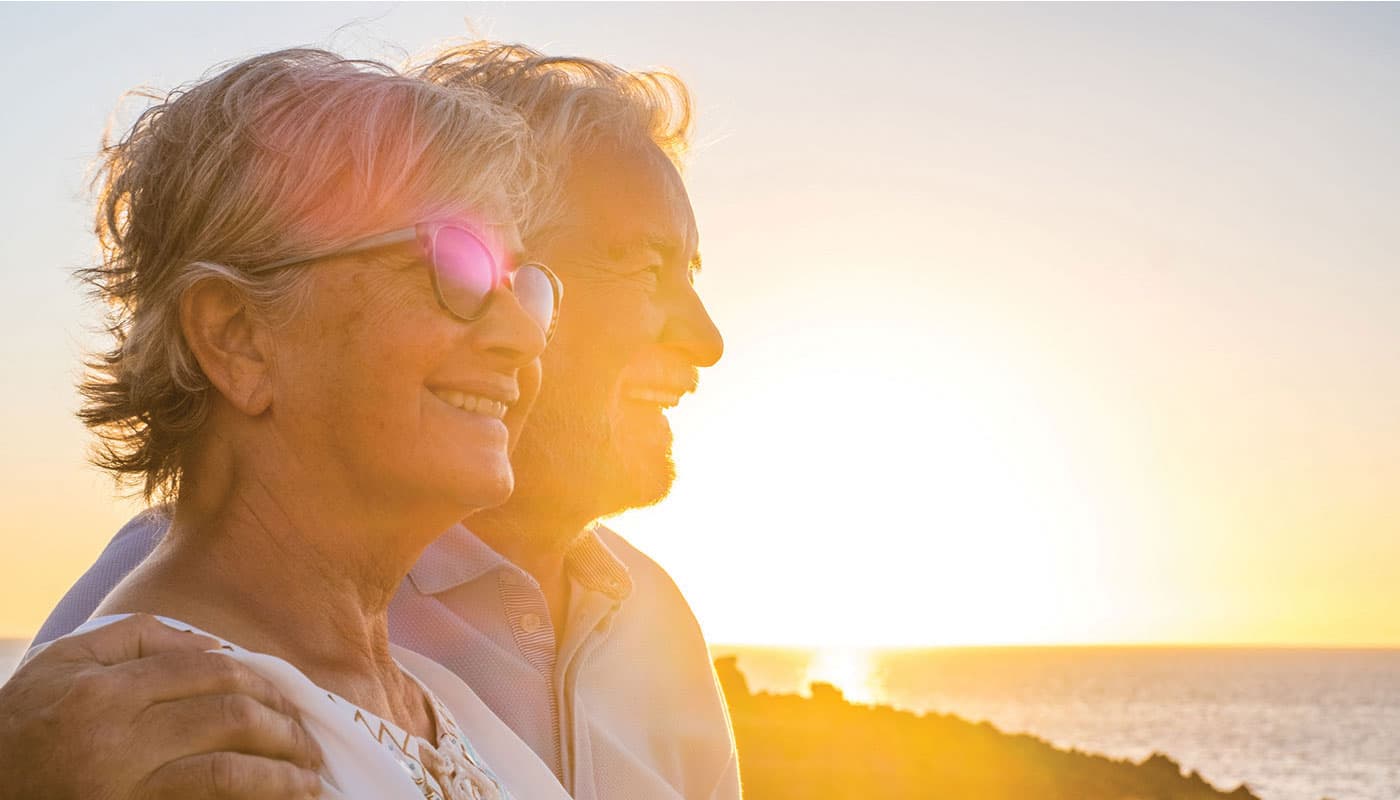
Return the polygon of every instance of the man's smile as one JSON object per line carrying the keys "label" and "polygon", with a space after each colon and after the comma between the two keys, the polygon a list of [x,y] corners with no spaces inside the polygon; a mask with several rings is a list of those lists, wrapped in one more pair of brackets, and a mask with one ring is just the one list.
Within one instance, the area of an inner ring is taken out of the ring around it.
{"label": "man's smile", "polygon": [[664,408],[676,407],[681,397],[690,390],[672,387],[650,386],[631,386],[624,390],[623,397],[628,400],[658,405]]}
{"label": "man's smile", "polygon": [[656,358],[643,361],[635,364],[625,371],[619,394],[622,400],[668,409],[675,407],[683,396],[696,390],[699,376],[696,368],[678,363],[673,358]]}

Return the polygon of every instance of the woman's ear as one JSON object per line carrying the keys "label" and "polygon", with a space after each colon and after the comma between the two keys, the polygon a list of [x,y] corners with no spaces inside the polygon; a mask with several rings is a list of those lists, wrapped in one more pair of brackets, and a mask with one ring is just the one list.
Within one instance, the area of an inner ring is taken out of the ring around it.
{"label": "woman's ear", "polygon": [[213,388],[230,404],[248,416],[257,416],[269,408],[272,401],[272,355],[266,330],[256,319],[241,292],[225,280],[210,278],[200,281],[185,291],[180,301],[180,323],[186,342]]}

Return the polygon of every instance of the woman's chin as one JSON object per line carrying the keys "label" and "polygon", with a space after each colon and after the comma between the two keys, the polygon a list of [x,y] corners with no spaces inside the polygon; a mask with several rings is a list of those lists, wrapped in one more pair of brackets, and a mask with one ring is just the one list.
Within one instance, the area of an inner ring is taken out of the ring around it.
{"label": "woman's chin", "polygon": [[510,497],[514,487],[514,476],[509,457],[503,448],[489,452],[485,452],[466,466],[457,471],[458,479],[455,483],[455,493],[461,505],[467,508],[460,516],[501,505]]}

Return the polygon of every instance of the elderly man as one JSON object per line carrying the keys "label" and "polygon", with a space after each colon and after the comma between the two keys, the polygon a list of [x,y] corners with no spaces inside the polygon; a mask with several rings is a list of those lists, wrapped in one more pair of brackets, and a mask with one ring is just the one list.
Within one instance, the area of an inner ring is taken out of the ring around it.
{"label": "elderly man", "polygon": [[[662,73],[631,73],[591,60],[547,58],[525,48],[479,44],[449,52],[422,69],[424,79],[443,84],[483,87],[525,115],[559,174],[558,207],[545,228],[525,233],[532,255],[552,266],[564,283],[567,301],[545,357],[543,389],[513,457],[517,487],[509,502],[445,533],[419,560],[390,607],[391,634],[397,643],[427,655],[457,674],[536,752],[575,798],[737,798],[739,785],[733,740],[699,627],[675,585],[657,565],[595,519],[663,499],[673,482],[670,429],[662,412],[696,387],[698,369],[718,361],[723,341],[692,286],[698,265],[696,224],[675,163],[685,149],[690,122],[689,98],[682,83]],[[51,725],[37,724],[46,707],[38,699],[62,687],[27,685],[0,698],[0,745],[1,799],[8,783],[46,797],[67,797],[77,771],[109,797],[140,796],[138,770],[103,750],[131,749],[125,718],[70,710]],[[118,639],[108,636],[37,657],[71,661],[67,674],[108,665],[128,666],[87,699],[90,708],[138,697],[161,703],[207,691],[195,676],[172,674],[170,651],[186,645],[140,639],[140,630]],[[118,580],[151,552],[169,524],[157,508],[130,521],[57,608],[35,642],[62,636],[80,623]],[[11,763],[21,753],[33,753],[77,735],[88,744],[68,765]],[[279,796],[260,773],[220,779],[250,797]],[[279,734],[252,730],[228,734],[228,749]],[[155,761],[179,757],[179,742],[163,742]]]}

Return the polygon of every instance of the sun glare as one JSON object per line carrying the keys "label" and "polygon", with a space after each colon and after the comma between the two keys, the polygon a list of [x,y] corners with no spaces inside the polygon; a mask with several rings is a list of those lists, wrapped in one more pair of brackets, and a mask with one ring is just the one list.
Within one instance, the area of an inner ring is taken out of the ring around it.
{"label": "sun glare", "polygon": [[830,684],[841,690],[846,699],[854,703],[872,704],[883,702],[884,698],[870,653],[864,650],[848,648],[818,650],[808,666],[804,681],[808,685],[819,682]]}
{"label": "sun glare", "polygon": [[[750,360],[714,380],[675,415],[676,455],[682,478],[668,503],[621,519],[623,533],[640,532],[643,546],[671,568],[715,641],[833,647],[1039,642],[1081,638],[1070,621],[1101,618],[1089,580],[1106,548],[1088,493],[1107,488],[1085,486],[1065,418],[1055,410],[1054,387],[1037,383],[1036,372],[996,352],[975,352],[947,340],[923,353],[920,363],[895,368],[868,356],[900,333],[874,319],[831,335],[813,334],[804,353],[784,353],[770,363]],[[878,399],[860,408],[828,400],[855,395]],[[734,442],[750,443],[757,458],[736,457]],[[703,550],[686,547],[686,536],[708,543]],[[840,661],[831,657],[820,668],[831,672]]]}

